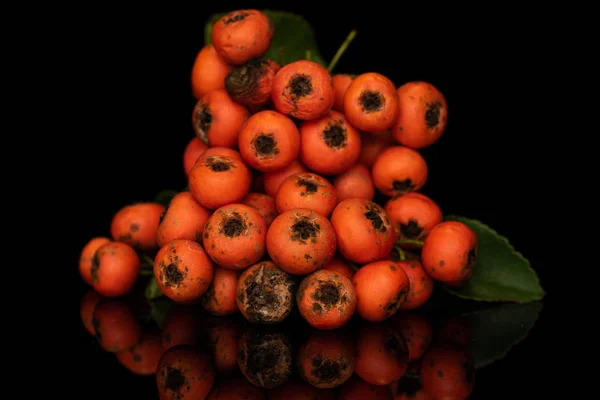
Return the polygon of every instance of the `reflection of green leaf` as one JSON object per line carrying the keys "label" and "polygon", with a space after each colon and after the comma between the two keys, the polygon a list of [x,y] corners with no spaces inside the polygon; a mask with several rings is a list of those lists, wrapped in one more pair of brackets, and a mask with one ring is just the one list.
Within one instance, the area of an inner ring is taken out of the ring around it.
{"label": "reflection of green leaf", "polygon": [[529,261],[525,258],[511,246],[507,239],[481,222],[467,218],[455,216],[448,216],[444,219],[462,222],[471,228],[477,236],[479,241],[479,248],[476,263],[473,268],[473,274],[468,283],[459,288],[446,288],[449,292],[460,297],[480,301],[504,301],[521,303],[534,301],[542,299],[545,294],[539,282],[537,274],[531,267]]}
{"label": "reflection of green leaf", "polygon": [[504,357],[509,351],[514,346],[524,339],[534,325],[542,308],[542,303],[538,302],[523,304],[513,304],[507,303],[485,309],[464,314],[469,321],[471,330],[472,338],[471,350],[477,367],[482,367]]}
{"label": "reflection of green leaf", "polygon": [[154,299],[160,297],[164,295],[160,289],[155,278],[156,277],[151,277],[148,282],[145,291],[145,297],[148,299]]}
{"label": "reflection of green leaf", "polygon": [[[320,54],[314,32],[309,23],[301,16],[289,12],[268,10],[262,10],[270,19],[274,26],[274,34],[271,46],[264,56],[266,58],[270,58],[283,65],[306,58],[308,52],[312,61],[316,62],[326,67],[327,64]],[[205,44],[211,43],[211,34],[214,23],[226,13],[219,13],[210,17],[205,26]]]}
{"label": "reflection of green leaf", "polygon": [[159,298],[149,302],[150,303],[152,319],[154,320],[160,329],[164,329],[165,323],[172,308],[174,307],[175,303],[169,299],[165,297]]}
{"label": "reflection of green leaf", "polygon": [[160,192],[155,196],[154,202],[161,204],[166,207],[167,207],[172,198],[177,194],[178,194],[178,192],[173,190],[164,190]]}

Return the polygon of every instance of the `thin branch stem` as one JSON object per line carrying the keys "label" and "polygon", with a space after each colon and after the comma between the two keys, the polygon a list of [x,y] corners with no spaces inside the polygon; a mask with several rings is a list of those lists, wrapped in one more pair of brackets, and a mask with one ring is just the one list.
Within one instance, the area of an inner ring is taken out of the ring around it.
{"label": "thin branch stem", "polygon": [[396,251],[398,252],[400,261],[404,261],[406,260],[406,256],[404,251],[403,250],[400,246],[395,246]]}
{"label": "thin branch stem", "polygon": [[348,35],[345,40],[339,48],[335,55],[331,61],[327,69],[330,74],[338,62],[341,57],[344,53],[354,38],[356,36],[357,32],[356,30],[352,30]]}
{"label": "thin branch stem", "polygon": [[417,246],[421,246],[422,247],[424,243],[423,241],[408,239],[401,239],[396,241],[396,245],[408,244],[412,244]]}

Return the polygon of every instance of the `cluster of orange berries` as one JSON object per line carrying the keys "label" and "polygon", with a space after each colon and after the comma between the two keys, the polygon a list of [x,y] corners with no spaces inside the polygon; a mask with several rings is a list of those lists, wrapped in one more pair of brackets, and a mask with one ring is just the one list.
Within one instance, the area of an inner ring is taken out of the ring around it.
{"label": "cluster of orange berries", "polygon": [[[167,297],[181,304],[199,303],[214,315],[229,315],[239,311],[250,322],[269,324],[282,322],[296,305],[307,322],[318,329],[335,329],[344,325],[356,314],[368,321],[385,321],[399,310],[420,308],[431,296],[434,280],[450,286],[460,286],[470,279],[477,252],[478,238],[466,224],[444,220],[439,205],[419,191],[428,179],[428,165],[418,150],[434,144],[444,132],[447,120],[447,105],[443,94],[428,82],[408,82],[397,88],[391,80],[375,71],[357,75],[333,75],[318,63],[304,59],[281,66],[264,56],[271,46],[275,28],[266,15],[258,10],[239,10],[225,15],[214,24],[211,42],[200,51],[193,66],[192,85],[197,101],[191,117],[195,136],[186,147],[182,158],[190,189],[176,194],[167,207],[150,202],[125,206],[115,214],[111,226],[111,238],[95,238],[84,248],[79,269],[85,280],[104,296],[118,296],[129,292],[139,277],[140,261],[137,251],[156,251],[152,270],[158,286]],[[387,198],[383,206],[373,201],[377,191]]]}

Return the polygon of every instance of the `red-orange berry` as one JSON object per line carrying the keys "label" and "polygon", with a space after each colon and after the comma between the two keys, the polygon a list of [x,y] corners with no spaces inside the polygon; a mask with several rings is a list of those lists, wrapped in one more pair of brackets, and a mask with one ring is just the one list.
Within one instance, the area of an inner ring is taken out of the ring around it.
{"label": "red-orange berry", "polygon": [[331,110],[334,100],[334,94],[332,78],[327,69],[315,62],[306,60],[299,60],[283,66],[277,73],[273,84],[272,95],[273,104],[278,111],[285,115],[291,116],[301,120],[312,120],[321,117]]}

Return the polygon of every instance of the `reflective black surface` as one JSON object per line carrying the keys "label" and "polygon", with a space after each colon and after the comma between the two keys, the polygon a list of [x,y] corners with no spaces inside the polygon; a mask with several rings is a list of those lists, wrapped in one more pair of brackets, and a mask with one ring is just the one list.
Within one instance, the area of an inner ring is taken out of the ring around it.
{"label": "reflective black surface", "polygon": [[238,313],[225,318],[209,315],[201,306],[176,304],[165,298],[147,301],[139,289],[122,298],[104,298],[90,289],[81,298],[79,331],[83,350],[94,373],[89,376],[89,385],[101,376],[107,382],[97,389],[110,397],[132,395],[155,398],[160,394],[174,397],[178,392],[188,399],[193,394],[218,398],[226,393],[252,393],[253,398],[359,399],[412,398],[422,399],[449,398],[489,398],[504,392],[502,388],[493,386],[493,377],[486,374],[505,358],[522,358],[528,353],[522,342],[527,336],[536,334],[536,323],[543,308],[541,303],[517,304],[475,304],[437,295],[421,310],[399,312],[382,323],[370,323],[356,317],[340,329],[325,331],[312,328],[295,311],[282,323],[274,325],[250,324]]}
{"label": "reflective black surface", "polygon": [[[555,221],[541,211],[553,198],[550,189],[556,187],[554,171],[560,166],[552,152],[540,151],[539,115],[530,111],[540,101],[535,90],[524,83],[539,73],[532,63],[537,54],[520,34],[519,24],[510,18],[500,18],[500,26],[487,20],[453,17],[439,20],[401,8],[399,12],[385,12],[381,5],[328,11],[307,5],[260,4],[255,7],[283,8],[305,15],[315,29],[323,55],[331,56],[352,28],[360,33],[338,64],[338,71],[379,71],[399,83],[418,78],[430,81],[447,96],[450,116],[446,134],[433,146],[422,151],[432,172],[422,192],[437,200],[445,214],[465,215],[483,221],[510,239],[511,243],[530,260],[548,294],[543,304],[474,304],[444,297],[431,309],[399,314],[383,326],[384,337],[417,344],[410,332],[431,338],[423,353],[446,359],[450,372],[467,372],[474,363],[474,380],[461,379],[462,390],[473,389],[470,399],[534,398],[555,388],[549,371],[559,373],[570,366],[554,358],[568,351],[563,340],[555,340],[551,316],[563,314],[552,311],[566,283],[560,269],[554,266],[557,250],[548,251],[549,243],[556,243]],[[152,199],[159,190],[183,188],[186,184],[182,163],[183,149],[192,136],[191,111],[195,102],[190,92],[189,77],[193,61],[203,42],[204,22],[212,12],[248,7],[246,2],[219,4],[197,4],[181,10],[148,7],[143,10],[96,10],[96,19],[80,18],[69,32],[85,39],[86,46],[73,46],[72,79],[78,83],[78,99],[67,117],[77,125],[77,133],[68,139],[69,156],[60,160],[66,167],[58,176],[71,177],[68,185],[82,210],[69,209],[69,243],[63,257],[61,288],[68,287],[63,306],[64,325],[56,326],[65,342],[59,347],[60,357],[69,358],[69,377],[77,384],[79,397],[112,399],[159,398],[153,369],[165,350],[161,342],[167,335],[151,315],[162,321],[168,313],[164,303],[149,304],[137,296],[110,300],[103,313],[106,318],[118,313],[120,322],[107,328],[100,341],[85,328],[93,312],[93,295],[87,295],[84,319],[80,313],[82,300],[88,289],[77,273],[78,252],[92,236],[109,235],[109,220],[123,204]],[[198,343],[189,352],[206,360],[215,369],[215,388],[232,381],[228,388],[249,388],[247,379],[240,370],[235,352],[243,336],[254,328],[240,318],[212,318],[198,308],[183,310],[179,307],[172,309],[173,320],[191,315],[192,322],[182,324],[178,336],[195,327],[187,338]],[[294,314],[287,323],[269,328],[269,334],[289,340],[291,373],[279,388],[258,391],[276,398],[273,393],[298,394],[317,390],[298,375],[298,363],[301,347],[319,335]],[[318,389],[323,393],[375,393],[390,397],[390,390],[422,390],[416,372],[421,365],[416,360],[407,365],[401,381],[373,389],[356,373],[343,384],[332,389]],[[373,326],[357,320],[333,335],[356,351],[360,343],[382,344],[383,354],[390,351],[383,341],[368,338]],[[398,374],[402,362],[390,356]],[[376,377],[384,376],[374,367],[366,369]],[[509,27],[515,36],[498,35]],[[256,334],[259,340],[268,334],[259,329]],[[127,346],[142,339],[133,351]],[[173,387],[179,380],[172,374]],[[119,356],[113,350],[124,348]],[[324,335],[327,344],[332,335]]]}

